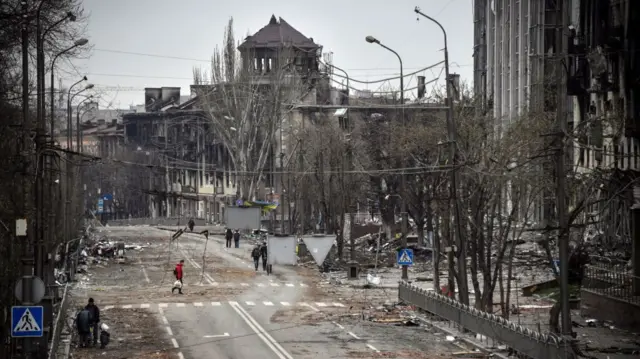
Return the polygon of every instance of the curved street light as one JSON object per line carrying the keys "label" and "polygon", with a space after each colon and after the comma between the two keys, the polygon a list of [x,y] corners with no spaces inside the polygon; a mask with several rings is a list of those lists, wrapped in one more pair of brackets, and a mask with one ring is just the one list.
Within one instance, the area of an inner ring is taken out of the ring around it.
{"label": "curved street light", "polygon": [[[53,139],[54,126],[55,122],[55,114],[54,97],[55,99],[54,91],[55,87],[54,83],[55,67],[55,63],[58,57],[68,52],[77,47],[86,45],[89,41],[85,38],[82,38],[75,41],[73,45],[55,55],[52,60],[51,65],[51,70],[50,81],[51,85],[50,92],[51,102],[50,106],[51,114],[50,123],[51,127],[50,130],[51,138]],[[86,75],[82,80],[87,80]]]}
{"label": "curved street light", "polygon": [[83,89],[77,92],[71,96],[71,91],[72,87],[71,86],[68,92],[67,115],[67,144],[68,142],[67,148],[72,151],[72,102],[75,97],[76,96],[85,91],[93,88],[95,86],[92,84],[87,84]]}
{"label": "curved street light", "polygon": [[[369,43],[376,44],[395,54],[399,61],[400,67],[400,101],[402,122],[403,128],[405,124],[404,105],[404,92],[403,69],[403,64],[402,59],[398,53],[380,42],[379,40],[372,36],[366,36],[365,40]],[[408,218],[407,205],[405,197],[401,195],[401,208],[402,226],[401,230],[402,234],[402,247],[407,248]],[[402,165],[401,178],[401,193],[406,194],[406,181],[405,164],[404,156],[402,156],[401,161]],[[402,267],[402,280],[408,280],[408,267],[404,265]]]}

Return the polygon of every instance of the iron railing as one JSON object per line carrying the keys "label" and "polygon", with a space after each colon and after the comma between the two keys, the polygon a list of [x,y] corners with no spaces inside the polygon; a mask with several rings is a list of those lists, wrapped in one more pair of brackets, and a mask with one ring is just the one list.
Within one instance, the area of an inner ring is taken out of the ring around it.
{"label": "iron railing", "polygon": [[53,329],[51,333],[51,339],[49,349],[48,359],[55,359],[61,342],[61,334],[64,327],[68,308],[70,300],[69,289],[69,285],[65,284],[63,295],[60,302],[56,305],[57,309],[57,313],[53,325]]}
{"label": "iron railing", "polygon": [[467,330],[502,343],[524,356],[537,359],[567,359],[572,358],[572,351],[570,347],[570,343],[561,338],[550,333],[546,334],[527,328],[490,313],[481,311],[463,304],[451,298],[417,287],[406,282],[401,282],[399,286],[399,299],[404,302],[415,306],[439,317],[456,323]]}
{"label": "iron railing", "polygon": [[610,265],[600,264],[586,266],[582,283],[582,289],[599,294],[626,301],[633,304],[640,305],[640,277],[632,275],[624,271],[624,269],[614,268]]}

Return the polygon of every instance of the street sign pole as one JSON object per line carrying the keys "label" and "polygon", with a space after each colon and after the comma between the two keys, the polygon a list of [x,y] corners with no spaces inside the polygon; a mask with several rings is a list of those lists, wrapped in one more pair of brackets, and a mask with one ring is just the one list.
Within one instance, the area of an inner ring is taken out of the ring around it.
{"label": "street sign pole", "polygon": [[[33,293],[32,276],[34,262],[33,258],[23,258],[24,272],[25,276],[23,278],[23,305],[33,305]],[[24,338],[23,341],[22,351],[24,359],[31,359],[33,354],[36,347],[32,338]]]}

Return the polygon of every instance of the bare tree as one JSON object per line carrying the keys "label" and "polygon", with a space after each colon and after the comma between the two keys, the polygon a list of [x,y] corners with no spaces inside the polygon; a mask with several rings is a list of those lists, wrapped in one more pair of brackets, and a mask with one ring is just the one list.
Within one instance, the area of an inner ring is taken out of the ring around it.
{"label": "bare tree", "polygon": [[210,81],[206,81],[206,73],[200,70],[194,70],[194,80],[196,84],[210,83],[198,92],[199,103],[211,124],[211,129],[221,141],[231,159],[239,197],[248,199],[254,196],[267,171],[267,164],[275,159],[276,132],[281,128],[283,120],[308,92],[301,75],[297,73],[293,62],[296,50],[283,44],[277,51],[271,68],[267,71],[258,72],[254,67],[252,54],[245,54],[244,58],[237,52],[233,28],[233,18],[226,26],[223,49],[216,49],[212,58]]}

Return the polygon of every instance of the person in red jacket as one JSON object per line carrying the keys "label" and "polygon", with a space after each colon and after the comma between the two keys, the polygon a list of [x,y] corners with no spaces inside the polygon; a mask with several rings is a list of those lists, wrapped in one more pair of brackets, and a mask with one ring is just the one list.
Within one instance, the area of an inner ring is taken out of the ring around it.
{"label": "person in red jacket", "polygon": [[[177,288],[179,292],[179,294],[183,294],[182,290],[183,282],[183,270],[184,260],[180,260],[180,261],[176,266],[174,270],[174,274],[176,278],[176,284],[175,282],[173,289],[172,287],[172,292],[173,294]],[[177,285],[178,283],[179,281],[179,285]]]}

